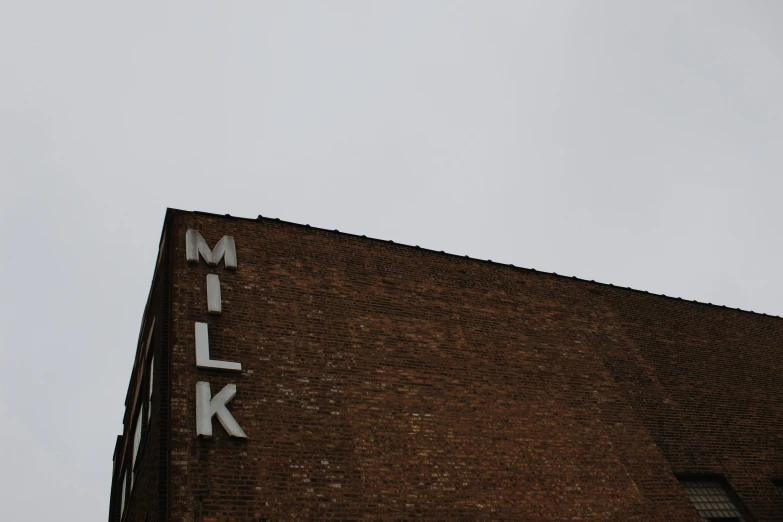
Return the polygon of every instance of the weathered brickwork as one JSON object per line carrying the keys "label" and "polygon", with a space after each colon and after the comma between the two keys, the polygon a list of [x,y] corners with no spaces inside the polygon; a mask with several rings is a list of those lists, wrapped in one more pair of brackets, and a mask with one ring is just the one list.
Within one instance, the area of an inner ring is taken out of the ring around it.
{"label": "weathered brickwork", "polygon": [[[724,476],[748,511],[748,520],[783,521],[783,498],[772,481],[783,476],[783,351],[783,319],[685,301],[266,219],[250,220],[170,210],[148,315],[166,323],[157,346],[166,352],[170,366],[160,377],[167,405],[153,416],[166,420],[164,430],[152,423],[142,465],[151,478],[137,484],[123,520],[189,522],[300,520],[534,520],[700,521],[675,476],[708,474]],[[213,395],[227,384],[236,383],[237,395],[227,406],[248,438],[231,438],[215,419],[213,439],[196,437],[195,387],[198,380],[210,382]],[[186,262],[185,233],[196,228],[211,248],[226,234],[235,238],[238,269]],[[242,373],[196,368],[194,323],[208,323],[211,358],[242,363]],[[221,283],[222,315],[207,312],[206,275],[217,274]]]}
{"label": "weathered brickwork", "polygon": [[[126,410],[123,418],[124,432],[118,439],[115,450],[109,522],[119,522],[122,510],[122,520],[137,521],[165,520],[157,518],[157,514],[165,504],[165,495],[160,495],[161,486],[165,490],[165,479],[168,462],[167,435],[168,431],[167,368],[167,302],[165,296],[168,279],[158,267],[152,287],[139,338],[139,343],[126,401]],[[130,475],[133,464],[133,446],[135,423],[140,414],[142,418],[142,434],[138,449],[135,479],[131,485]],[[126,504],[123,511],[120,507],[122,495],[123,478],[125,478]],[[150,362],[154,357],[155,367],[153,374],[153,385],[150,389]]]}

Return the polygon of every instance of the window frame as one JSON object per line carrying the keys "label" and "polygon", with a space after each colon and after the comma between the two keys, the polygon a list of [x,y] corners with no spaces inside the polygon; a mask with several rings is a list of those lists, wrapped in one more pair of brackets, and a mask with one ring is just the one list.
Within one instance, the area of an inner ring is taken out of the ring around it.
{"label": "window frame", "polygon": [[[708,522],[715,521],[722,521],[731,522],[736,519],[742,522],[748,522],[752,519],[749,514],[743,503],[729,482],[723,475],[714,473],[694,474],[676,474],[675,476],[684,495],[699,517]],[[688,482],[713,482],[721,488],[733,505],[734,509],[739,513],[739,517],[735,518],[729,517],[710,517],[704,518],[693,501],[688,494],[684,486]]]}
{"label": "window frame", "polygon": [[131,463],[130,469],[131,477],[130,490],[132,491],[135,484],[135,478],[137,469],[140,459],[140,455],[142,447],[141,441],[146,430],[143,429],[144,423],[144,410],[143,404],[136,416],[135,428],[133,432]]}
{"label": "window frame", "polygon": [[152,400],[154,392],[154,370],[155,356],[154,349],[149,358],[148,369],[149,369],[148,384],[147,407],[147,422],[148,428],[151,421],[152,404]]}
{"label": "window frame", "polygon": [[123,468],[122,475],[121,487],[120,498],[120,505],[119,520],[122,521],[125,513],[126,503],[129,499],[127,493],[127,468]]}

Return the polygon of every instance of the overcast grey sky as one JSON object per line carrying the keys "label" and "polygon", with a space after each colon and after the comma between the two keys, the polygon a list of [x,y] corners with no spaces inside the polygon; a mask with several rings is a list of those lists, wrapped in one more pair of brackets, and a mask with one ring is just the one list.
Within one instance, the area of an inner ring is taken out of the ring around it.
{"label": "overcast grey sky", "polygon": [[166,206],[251,217],[257,214],[708,302],[783,316],[780,227],[783,154],[783,3],[773,1],[461,1],[201,2],[12,1],[0,1],[0,184],[3,289],[0,310],[0,518],[4,521],[106,521],[113,445],[121,426],[124,399]]}

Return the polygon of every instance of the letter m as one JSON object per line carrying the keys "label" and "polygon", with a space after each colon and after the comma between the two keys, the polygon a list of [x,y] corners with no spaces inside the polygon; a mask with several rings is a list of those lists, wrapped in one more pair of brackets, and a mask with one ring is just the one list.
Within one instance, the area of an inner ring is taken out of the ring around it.
{"label": "letter m", "polygon": [[214,250],[210,250],[206,242],[198,231],[193,229],[188,229],[186,235],[186,257],[188,262],[195,263],[199,262],[199,253],[209,265],[216,266],[223,257],[227,268],[237,269],[237,263],[235,243],[233,236],[223,236],[215,246]]}

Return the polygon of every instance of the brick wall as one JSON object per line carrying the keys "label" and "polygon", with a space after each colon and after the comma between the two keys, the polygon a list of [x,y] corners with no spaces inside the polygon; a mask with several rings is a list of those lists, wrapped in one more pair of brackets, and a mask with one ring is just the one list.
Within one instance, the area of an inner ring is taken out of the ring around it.
{"label": "brick wall", "polygon": [[[167,259],[157,269],[141,329],[125,407],[123,436],[119,437],[115,451],[115,467],[113,475],[109,522],[153,522],[166,519],[158,516],[162,501],[165,506],[166,495],[160,495],[161,486],[166,492],[165,476],[168,465],[168,380],[167,376],[168,316],[168,264]],[[123,476],[133,465],[133,443],[136,418],[140,411],[143,418],[143,428],[137,456],[136,475],[132,488],[129,475],[126,484],[125,509],[121,510]],[[154,355],[153,390],[150,396],[150,360]]]}
{"label": "brick wall", "polygon": [[[266,219],[248,220],[177,211],[168,216],[171,260],[170,405],[171,424],[168,514],[171,522],[213,522],[306,519],[548,520],[697,521],[698,516],[680,489],[674,474],[710,473],[724,475],[755,520],[783,520],[783,499],[771,480],[783,477],[781,347],[783,319],[679,300]],[[229,408],[249,438],[230,438],[215,419],[213,439],[195,437],[195,383],[208,380],[214,394],[230,382],[238,386]],[[238,270],[185,263],[185,231],[197,228],[211,247],[225,234],[236,239]],[[194,322],[209,323],[211,358],[242,363],[240,375],[195,367]],[[224,313],[218,316],[207,314],[205,275],[220,275]]]}

